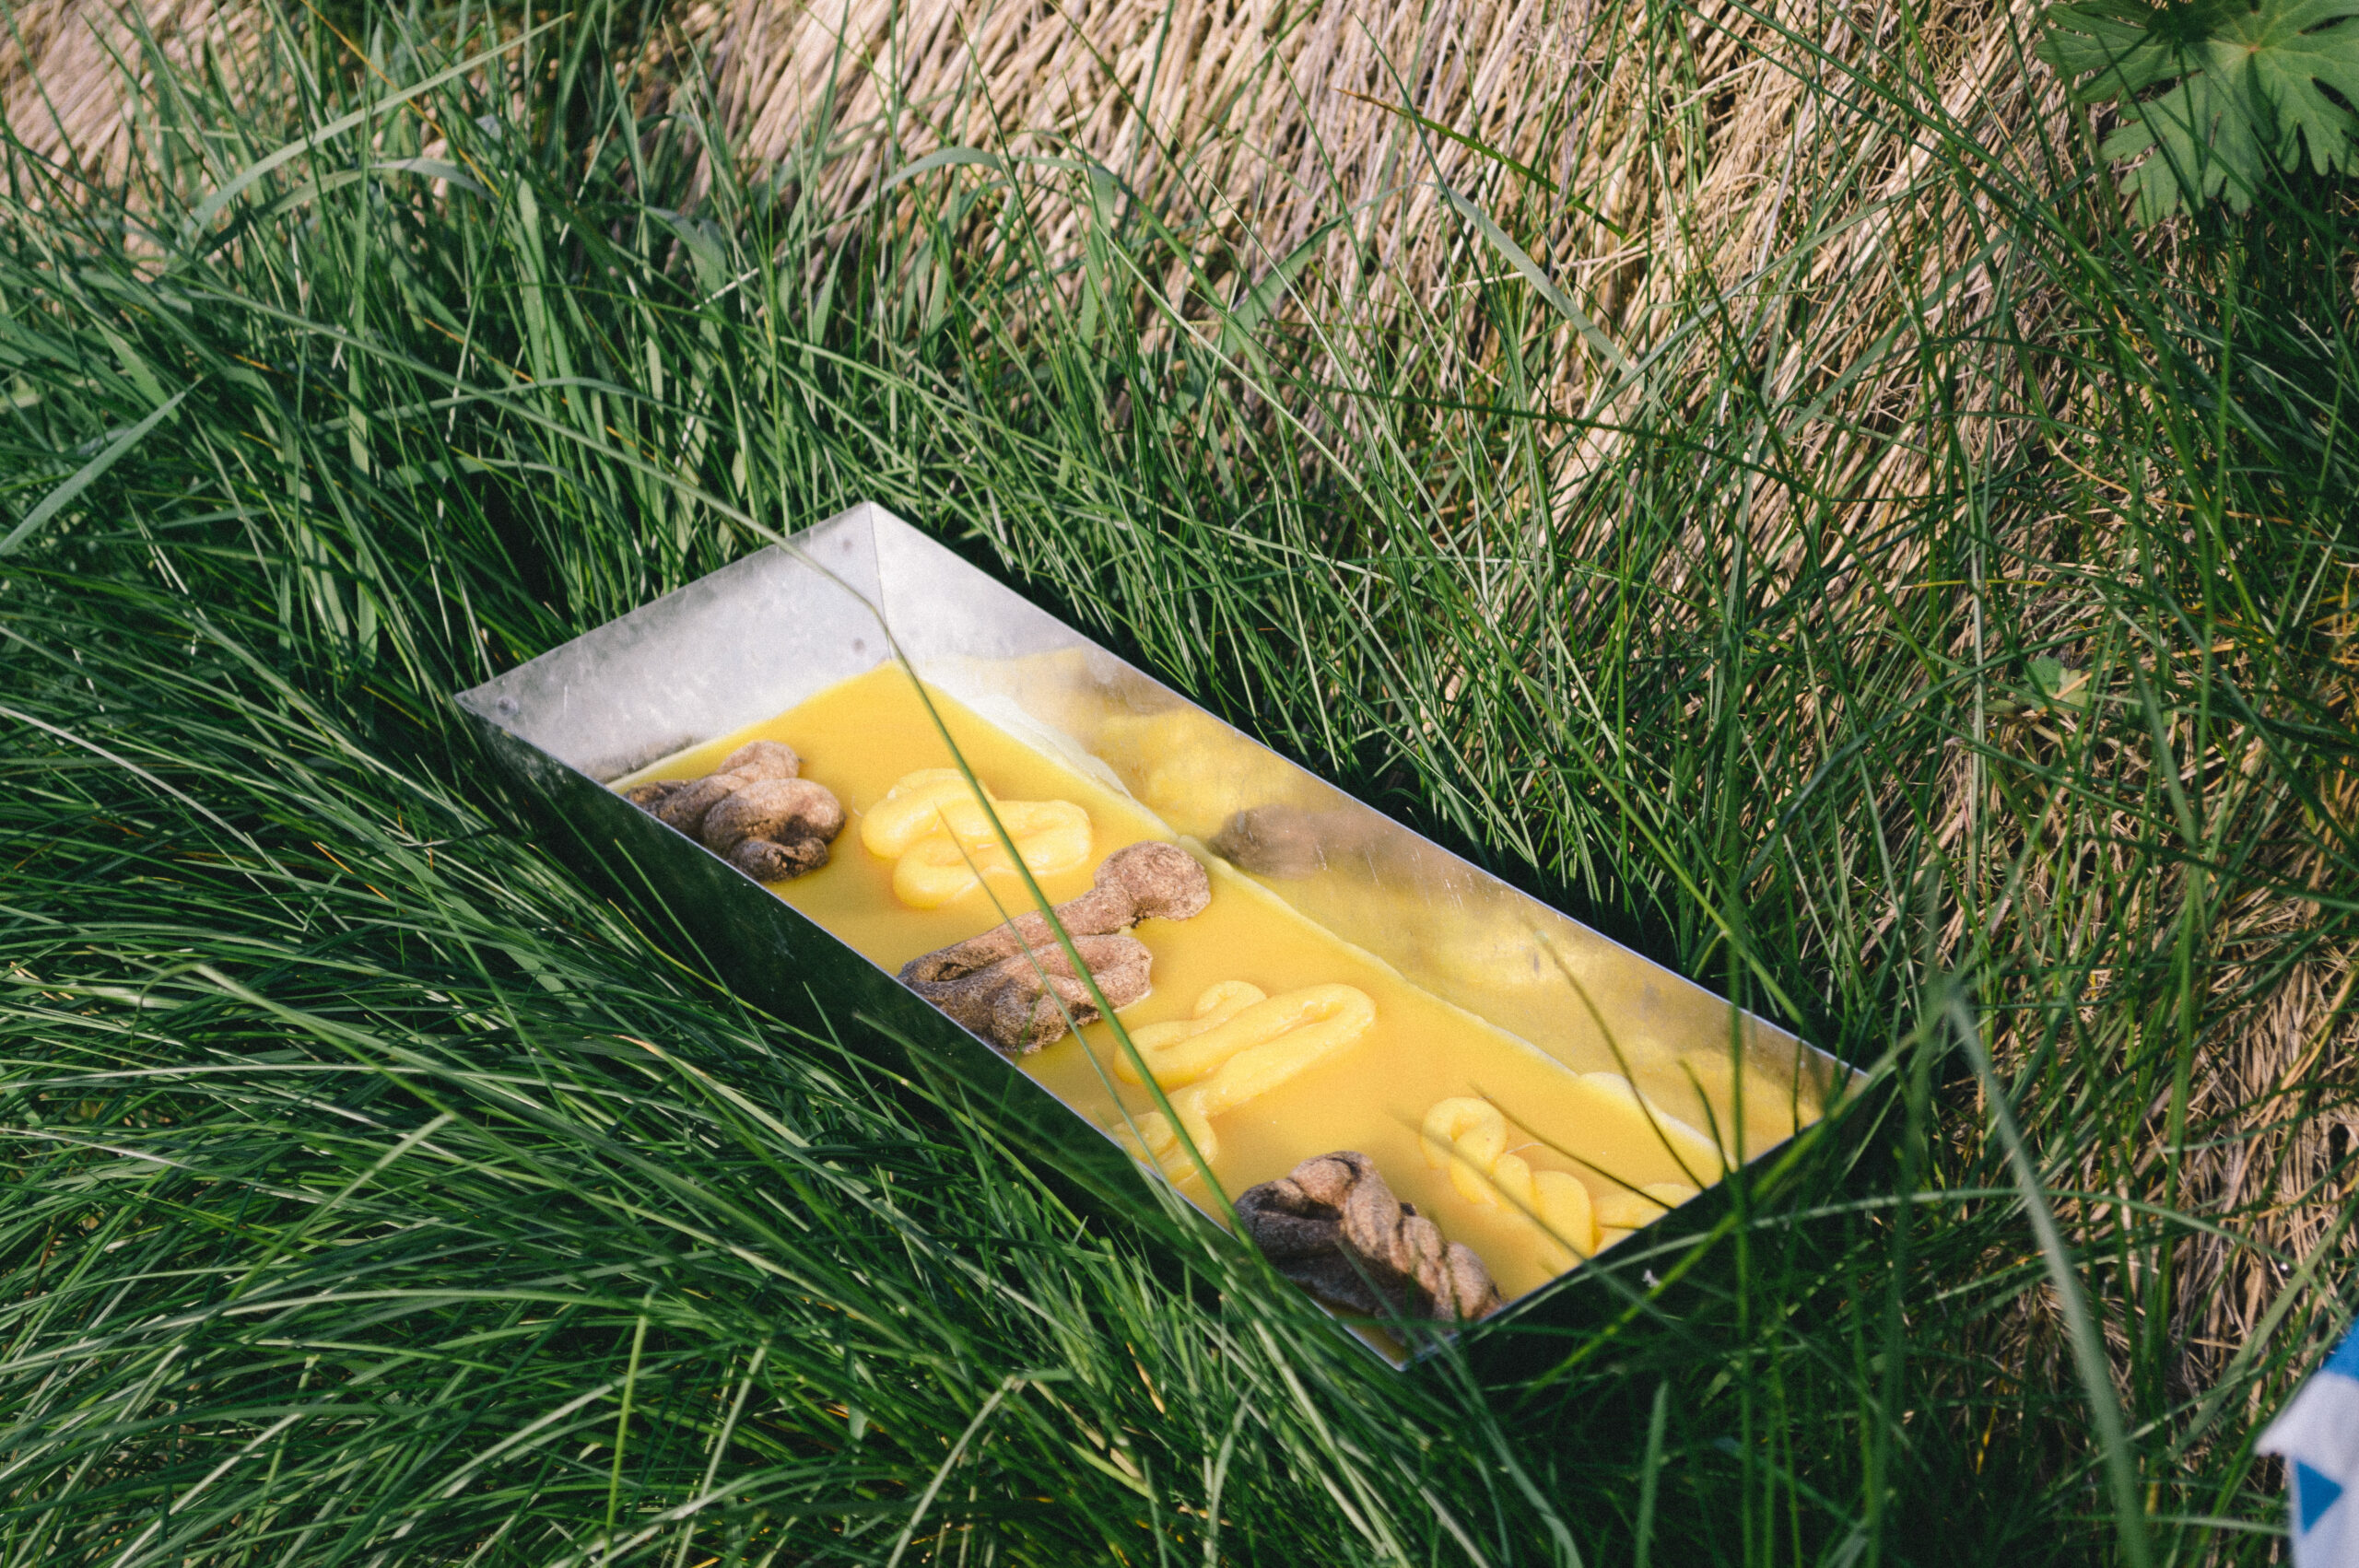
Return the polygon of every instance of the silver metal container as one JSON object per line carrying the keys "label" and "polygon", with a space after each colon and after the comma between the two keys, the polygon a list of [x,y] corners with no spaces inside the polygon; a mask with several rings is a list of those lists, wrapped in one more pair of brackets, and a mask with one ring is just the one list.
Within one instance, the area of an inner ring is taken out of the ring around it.
{"label": "silver metal container", "polygon": [[[1497,1025],[1579,1071],[1619,1071],[1672,1114],[1707,1127],[1755,1170],[1778,1151],[1747,1145],[1717,1086],[1739,1060],[1813,1106],[1833,1104],[1848,1074],[1833,1058],[1522,894],[1347,796],[1202,710],[874,505],[862,505],[615,620],[455,698],[487,748],[610,880],[661,909],[744,996],[782,1017],[851,1017],[870,1026],[846,1036],[959,1089],[1005,1135],[1112,1205],[1135,1214],[1153,1208],[1144,1173],[1109,1137],[870,961],[703,848],[626,802],[608,783],[675,753],[765,720],[898,655],[933,685],[1024,742],[1156,809],[1200,852],[1221,853],[1320,926],[1388,962],[1410,982]],[[1726,1201],[1695,1202],[1486,1320],[1477,1332],[1565,1318],[1576,1285],[1710,1226]],[[1184,714],[1188,801],[1159,801],[1156,770],[1099,743],[1129,719]]]}

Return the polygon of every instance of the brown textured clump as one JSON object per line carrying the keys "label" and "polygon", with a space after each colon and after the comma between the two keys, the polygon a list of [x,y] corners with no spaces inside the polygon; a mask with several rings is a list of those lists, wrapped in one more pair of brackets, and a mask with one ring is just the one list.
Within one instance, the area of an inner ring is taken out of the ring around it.
{"label": "brown textured clump", "polygon": [[1464,1245],[1446,1242],[1436,1225],[1396,1199],[1372,1162],[1356,1151],[1342,1151],[1304,1161],[1285,1177],[1250,1188],[1235,1203],[1242,1228],[1283,1275],[1341,1305],[1371,1315],[1397,1315],[1449,1322],[1479,1318],[1501,1305],[1503,1301],[1480,1258]]}
{"label": "brown textured clump", "polygon": [[[1091,890],[1053,907],[1057,920],[1071,936],[1097,936],[1125,930],[1144,919],[1188,919],[1210,902],[1209,881],[1203,868],[1184,851],[1170,844],[1148,841],[1132,845],[1108,857],[1096,872]],[[1027,911],[1009,922],[912,961],[902,973],[910,983],[950,982],[1028,949],[1055,948],[1053,930],[1038,911]]]}
{"label": "brown textured clump", "polygon": [[755,741],[733,752],[713,773],[697,780],[655,782],[631,789],[625,797],[675,828],[695,838],[749,875],[766,883],[788,880],[827,864],[829,844],[843,829],[846,816],[839,802],[826,787],[800,777],[800,758],[792,748],[773,741]]}
{"label": "brown textured clump", "polygon": [[[1068,1016],[1084,1026],[1100,1016],[1086,985],[1075,976],[1062,946],[1052,943],[1002,959],[951,981],[917,981],[906,967],[901,977],[929,1001],[1010,1057],[1029,1053],[1066,1034]],[[1144,945],[1126,934],[1072,935],[1073,944],[1107,1002],[1118,1009],[1145,996],[1150,989],[1152,955]]]}
{"label": "brown textured clump", "polygon": [[[1100,1014],[1047,920],[1031,910],[1005,924],[910,962],[899,974],[904,983],[1008,1056],[1026,1054],[1064,1035],[1068,1013],[1076,1025],[1096,1021]],[[1205,872],[1184,851],[1169,844],[1144,841],[1119,850],[1099,866],[1090,891],[1054,907],[1054,913],[1107,1001],[1118,1010],[1145,996],[1150,989],[1152,955],[1142,943],[1121,932],[1145,919],[1187,919],[1207,906],[1211,894]]]}

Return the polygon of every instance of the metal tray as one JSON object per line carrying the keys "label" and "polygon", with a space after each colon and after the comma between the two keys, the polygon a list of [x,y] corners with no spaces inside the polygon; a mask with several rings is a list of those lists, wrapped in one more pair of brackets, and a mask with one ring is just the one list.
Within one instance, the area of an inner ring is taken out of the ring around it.
{"label": "metal tray", "polygon": [[[739,993],[781,1017],[853,1016],[871,1026],[851,1043],[948,1078],[1001,1132],[1119,1210],[1142,1213],[1148,1175],[1108,1136],[861,954],[697,844],[628,804],[606,784],[686,747],[736,731],[898,655],[930,683],[1023,741],[1139,799],[1203,852],[1208,842],[1312,920],[1392,965],[1408,981],[1497,1024],[1579,1071],[1620,1071],[1672,1114],[1707,1127],[1710,1078],[1729,1071],[1733,1047],[1768,1076],[1831,1106],[1850,1077],[1835,1059],[1518,891],[1343,793],[1211,716],[871,503],[768,547],[454,697],[490,753],[605,875],[660,907]],[[1181,715],[1188,738],[1186,801],[1167,799],[1153,764],[1101,739],[1144,715]],[[1519,1298],[1472,1332],[1595,1316],[1596,1301],[1573,1311],[1575,1286],[1602,1270],[1593,1260]],[[1707,1230],[1727,1208],[1725,1182],[1600,1256],[1617,1264]],[[1273,853],[1251,827],[1281,812],[1291,832]],[[1743,1161],[1755,1172],[1778,1151],[1746,1147]]]}

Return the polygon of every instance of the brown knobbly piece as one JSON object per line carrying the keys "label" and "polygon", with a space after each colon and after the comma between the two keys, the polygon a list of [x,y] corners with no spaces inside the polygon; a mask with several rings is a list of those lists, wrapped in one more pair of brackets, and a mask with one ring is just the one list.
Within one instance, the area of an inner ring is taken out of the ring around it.
{"label": "brown knobbly piece", "polygon": [[1464,1245],[1446,1242],[1436,1225],[1396,1199],[1372,1162],[1356,1151],[1343,1151],[1304,1161],[1285,1177],[1250,1188],[1237,1199],[1236,1209],[1244,1231],[1284,1276],[1342,1305],[1374,1316],[1396,1314],[1447,1322],[1477,1319],[1504,1304],[1479,1257]]}
{"label": "brown knobbly piece", "polygon": [[664,781],[637,786],[625,798],[673,827],[694,837],[747,874],[766,883],[788,880],[827,863],[829,844],[842,830],[846,816],[839,800],[823,786],[800,777],[800,757],[791,747],[774,741],[753,741],[733,752],[715,772],[700,779]]}
{"label": "brown knobbly piece", "polygon": [[[1098,867],[1091,890],[1053,907],[1057,919],[1071,936],[1103,935],[1124,930],[1144,919],[1186,919],[1202,911],[1210,899],[1209,881],[1202,866],[1177,846],[1147,840],[1114,852]],[[910,983],[953,981],[1029,949],[1038,952],[1059,950],[1053,930],[1036,909],[979,935],[913,960],[902,973]]]}
{"label": "brown knobbly piece", "polygon": [[723,759],[715,772],[738,775],[750,778],[795,778],[800,775],[800,757],[792,747],[776,741],[757,740],[738,748]]}
{"label": "brown knobbly piece", "polygon": [[[1100,1017],[1049,923],[1035,910],[1012,921],[912,961],[899,974],[903,982],[1011,1057],[1036,1049],[1065,1034],[1068,1011],[1078,1026]],[[1143,919],[1186,919],[1203,910],[1211,896],[1204,869],[1177,846],[1149,840],[1119,850],[1100,865],[1090,891],[1054,907],[1054,912],[1109,1004],[1118,1009],[1143,998],[1150,989],[1152,955],[1143,944],[1121,933]]]}
{"label": "brown knobbly piece", "polygon": [[719,773],[684,783],[683,787],[663,796],[651,808],[659,820],[690,837],[698,837],[706,813],[746,780],[734,774]]}
{"label": "brown knobbly piece", "polygon": [[827,864],[830,857],[827,842],[813,837],[782,842],[761,838],[747,838],[732,848],[724,857],[729,862],[758,882],[770,883],[791,880]]}
{"label": "brown knobbly piece", "polygon": [[751,780],[739,788],[707,812],[699,834],[708,848],[724,855],[747,839],[759,838],[783,842],[815,837],[823,844],[833,841],[845,825],[845,812],[833,793],[812,780],[797,778],[772,778]]}
{"label": "brown knobbly piece", "polygon": [[[1045,972],[1045,985],[1038,995],[1029,994],[1029,986],[1021,983],[1000,988],[987,1037],[1017,1040],[1019,1051],[1029,1051],[1064,1036],[1069,1016],[1074,1026],[1085,1026],[1101,1017],[1086,986],[1071,974],[1069,962],[1061,948],[1053,965],[1040,964],[1037,972],[1031,955],[1022,954],[1003,963],[1020,965],[1034,985]],[[1108,1004],[1118,1010],[1144,998],[1151,989],[1152,953],[1142,943],[1126,934],[1108,933],[1074,939],[1074,948]]]}
{"label": "brown knobbly piece", "polygon": [[[1066,1014],[1084,1026],[1100,1016],[1086,985],[1075,976],[1062,946],[1053,945],[1018,953],[950,981],[913,979],[906,967],[901,978],[922,997],[1010,1057],[1027,1054],[1067,1033]],[[1143,944],[1128,935],[1102,933],[1073,936],[1074,946],[1109,1003],[1118,1009],[1144,997],[1149,989],[1152,955]]]}

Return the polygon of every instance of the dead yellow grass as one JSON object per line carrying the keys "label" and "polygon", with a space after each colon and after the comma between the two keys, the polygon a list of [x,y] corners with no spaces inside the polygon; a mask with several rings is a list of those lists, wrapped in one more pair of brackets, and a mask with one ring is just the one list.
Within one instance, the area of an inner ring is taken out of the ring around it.
{"label": "dead yellow grass", "polygon": [[262,13],[245,0],[156,0],[138,7],[119,7],[89,0],[18,0],[6,8],[6,28],[0,30],[0,119],[34,155],[76,167],[88,178],[111,184],[122,180],[134,147],[133,125],[146,96],[156,88],[156,71],[147,53],[151,45],[178,69],[202,68],[209,58],[220,61],[225,77],[235,80],[258,41]]}

